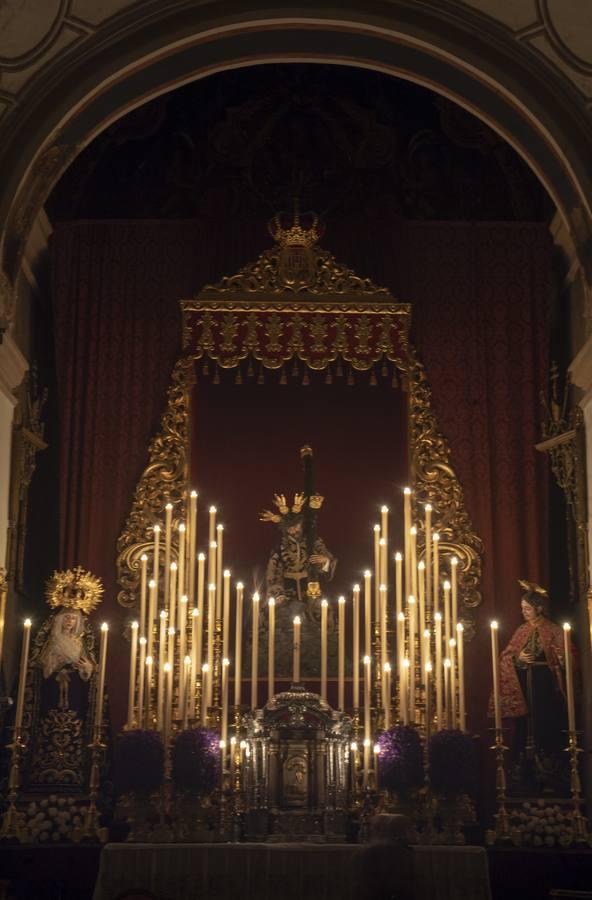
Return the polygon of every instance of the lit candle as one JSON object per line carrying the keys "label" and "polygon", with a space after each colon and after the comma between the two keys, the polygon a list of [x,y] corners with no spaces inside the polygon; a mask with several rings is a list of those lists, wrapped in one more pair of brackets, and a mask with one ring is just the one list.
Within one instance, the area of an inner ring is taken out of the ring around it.
{"label": "lit candle", "polygon": [[407,725],[409,721],[409,707],[408,692],[410,665],[409,658],[406,657],[403,659],[401,685],[402,711],[402,716],[403,724]]}
{"label": "lit candle", "polygon": [[216,573],[215,563],[216,561],[216,545],[216,515],[217,511],[215,506],[211,506],[209,509],[209,530],[208,545],[209,549],[208,566],[208,583],[215,583]]}
{"label": "lit candle", "polygon": [[147,625],[147,651],[148,655],[152,655],[154,639],[154,628],[156,616],[156,582],[152,578],[148,584],[149,590],[149,611]]}
{"label": "lit candle", "polygon": [[[425,563],[422,559],[418,564],[418,573],[419,625],[419,632],[422,636],[426,628],[426,615],[425,592]],[[422,643],[421,659],[422,673],[423,671],[427,660],[425,656]]]}
{"label": "lit candle", "polygon": [[462,623],[458,622],[456,626],[457,634],[458,681],[459,687],[459,726],[461,731],[466,731],[465,687],[464,672],[464,629]]}
{"label": "lit candle", "polygon": [[256,710],[257,706],[258,672],[258,640],[259,618],[259,595],[257,592],[252,595],[252,647],[251,670],[251,706],[252,710]]}
{"label": "lit candle", "polygon": [[[188,583],[188,596],[191,607],[195,606],[195,569],[196,551],[197,529],[197,507],[198,495],[196,491],[192,490],[190,496],[189,526],[188,545],[188,564],[189,568]],[[195,668],[193,672],[195,675]]]}
{"label": "lit candle", "polygon": [[140,574],[140,634],[144,636],[146,635],[146,623],[147,601],[147,564],[148,558],[145,553],[140,556],[141,565]]}
{"label": "lit candle", "polygon": [[153,580],[156,586],[158,584],[160,560],[159,550],[160,544],[160,526],[156,524],[153,529],[154,538],[153,553]]}
{"label": "lit candle", "polygon": [[360,592],[360,586],[356,583],[353,588],[353,648],[352,667],[353,689],[353,706],[355,710],[359,710],[359,670],[360,648],[359,622]]}
{"label": "lit candle", "polygon": [[144,702],[145,671],[146,649],[146,637],[142,636],[139,638],[140,652],[138,688],[138,728],[142,728],[143,724]]}
{"label": "lit candle", "polygon": [[431,637],[429,629],[424,629],[422,635],[422,670],[425,671],[425,667],[427,663],[430,659],[430,637]]}
{"label": "lit candle", "polygon": [[175,651],[175,637],[176,633],[173,627],[169,626],[168,631],[167,661],[169,662],[172,668],[174,663]]}
{"label": "lit candle", "polygon": [[456,556],[452,556],[451,561],[451,626],[454,632],[458,618],[458,559]]}
{"label": "lit candle", "polygon": [[445,658],[443,663],[444,671],[444,692],[446,716],[446,727],[451,728],[451,707],[449,690],[450,692],[450,681],[451,661],[448,657]]}
{"label": "lit candle", "polygon": [[402,590],[402,565],[403,561],[401,552],[397,552],[395,555],[395,620],[398,620],[399,615],[402,611],[402,599],[403,595]]}
{"label": "lit candle", "polygon": [[145,660],[146,676],[145,699],[144,725],[145,729],[151,729],[151,710],[152,688],[153,662],[152,656],[148,655]]}
{"label": "lit candle", "polygon": [[322,598],[321,605],[321,696],[326,702],[327,698],[327,619],[328,601]]}
{"label": "lit candle", "polygon": [[134,726],[134,706],[136,683],[137,649],[138,641],[138,635],[139,623],[134,620],[131,624],[130,657],[130,667],[128,697],[128,715],[127,726],[131,730]]}
{"label": "lit candle", "polygon": [[406,594],[412,593],[411,586],[410,559],[410,540],[411,518],[411,488],[405,487],[403,492],[404,494],[404,551],[405,573],[405,590]]}
{"label": "lit candle", "polygon": [[[186,595],[182,595],[179,599],[179,666],[181,669],[181,661],[186,657],[186,637],[187,611],[188,599]],[[180,669],[179,674],[179,691],[178,695],[179,711],[178,718],[182,718],[182,711],[185,706],[185,689],[183,673]]]}
{"label": "lit candle", "polygon": [[269,701],[275,694],[275,599],[271,596],[268,600],[268,614],[269,622],[268,645],[268,697]]}
{"label": "lit candle", "polygon": [[166,643],[166,630],[167,612],[163,609],[160,613],[159,644],[158,649],[158,681],[157,704],[157,730],[162,731],[164,724],[164,717],[165,711],[164,707],[165,685],[165,677],[164,670]]}
{"label": "lit candle", "polygon": [[[231,776],[234,776],[236,767],[236,737],[232,736],[230,739],[230,768]],[[234,784],[234,778],[232,778],[232,784]]]}
{"label": "lit candle", "polygon": [[170,573],[171,555],[172,527],[172,516],[173,506],[170,502],[165,505],[165,546],[164,569],[164,607],[169,612]]}
{"label": "lit candle", "polygon": [[409,718],[412,725],[415,721],[415,682],[416,650],[415,645],[416,623],[416,605],[414,596],[410,595],[408,599],[409,617],[409,664],[408,681],[409,703]]}
{"label": "lit candle", "polygon": [[496,731],[500,731],[502,726],[501,717],[499,671],[498,631],[498,625],[497,621],[490,622],[491,636],[492,665],[493,677],[494,704],[495,724]]}
{"label": "lit candle", "polygon": [[189,701],[190,715],[190,719],[196,719],[198,714],[195,706],[196,697],[195,695],[196,681],[201,671],[201,654],[198,655],[197,651],[200,632],[200,623],[199,608],[193,607],[191,614],[191,677]]}
{"label": "lit candle", "polygon": [[434,616],[435,624],[435,654],[436,688],[436,707],[437,729],[440,730],[443,728],[443,707],[442,664],[442,618],[440,612],[435,612]]}
{"label": "lit candle", "polygon": [[380,558],[380,584],[384,586],[385,591],[387,591],[388,569],[387,540],[383,537],[381,537],[379,542]]}
{"label": "lit candle", "polygon": [[174,629],[176,625],[177,589],[177,571],[178,567],[176,562],[172,562],[170,568],[169,606],[168,610],[169,616],[169,626]]}
{"label": "lit candle", "polygon": [[219,620],[222,618],[222,609],[223,595],[222,591],[223,569],[223,550],[224,528],[223,524],[217,524],[217,531],[216,566],[216,619]]}
{"label": "lit candle", "polygon": [[202,726],[206,728],[207,722],[208,698],[209,667],[208,663],[204,663],[202,666],[202,709],[201,716]]}
{"label": "lit candle", "polygon": [[199,552],[198,559],[197,600],[198,617],[197,630],[197,651],[195,664],[193,668],[194,678],[201,672],[202,662],[205,616],[204,599],[205,577],[205,554]]}
{"label": "lit candle", "polygon": [[432,596],[432,528],[432,507],[429,503],[425,505],[425,589],[426,607],[429,614]]}
{"label": "lit candle", "polygon": [[379,595],[380,575],[380,525],[374,524],[374,608],[375,628],[380,628],[380,599]]}
{"label": "lit candle", "polygon": [[368,783],[368,778],[370,767],[370,754],[371,742],[369,738],[365,738],[363,743],[364,749],[364,760],[363,783],[363,787],[367,789]]}
{"label": "lit candle", "polygon": [[[108,634],[109,625],[104,621],[101,626],[101,635],[99,657],[99,664],[98,683],[95,714],[95,727],[97,731],[97,738],[100,738],[100,730],[102,726],[105,676]],[[30,629],[30,620],[25,620],[29,622],[29,631]],[[22,709],[21,711],[21,721],[22,719]]]}
{"label": "lit candle", "polygon": [[406,694],[404,686],[405,634],[405,617],[403,612],[400,612],[397,617],[397,653],[399,681],[399,716],[402,721],[406,721],[407,717],[406,708]]}
{"label": "lit candle", "polygon": [[456,640],[452,637],[449,642],[450,674],[450,702],[451,712],[450,716],[452,728],[457,728],[457,708],[456,685]]}
{"label": "lit candle", "polygon": [[450,583],[447,579],[443,584],[444,594],[444,623],[445,641],[447,647],[449,644],[451,633],[451,621],[450,598]]}
{"label": "lit candle", "polygon": [[367,786],[367,776],[369,759],[366,758],[366,745],[369,753],[371,730],[371,657],[365,656],[363,661],[364,665],[364,745],[365,749],[364,760],[364,786]]}
{"label": "lit candle", "polygon": [[236,706],[240,706],[241,700],[242,672],[242,631],[243,627],[242,623],[243,615],[243,597],[244,587],[242,583],[238,582],[236,586],[236,623],[235,646],[235,698],[234,702]]}
{"label": "lit candle", "polygon": [[300,642],[301,620],[299,616],[295,616],[293,620],[293,683],[297,685],[300,681]]}
{"label": "lit candle", "polygon": [[184,731],[188,727],[189,691],[191,676],[191,657],[187,654],[184,658],[183,685],[183,701],[181,705],[182,715],[182,727]]}
{"label": "lit candle", "polygon": [[571,629],[570,623],[564,623],[563,627],[564,631],[564,644],[565,668],[567,695],[568,717],[568,727],[570,739],[574,738],[576,731],[574,696],[573,673],[573,668],[570,635]]}
{"label": "lit candle", "polygon": [[390,728],[391,704],[391,666],[388,661],[384,664],[383,673],[383,693],[384,715],[384,727],[386,731]]}
{"label": "lit candle", "polygon": [[364,575],[364,588],[365,592],[364,599],[365,627],[365,655],[370,656],[371,654],[371,580],[372,576],[370,570],[365,570]]}
{"label": "lit candle", "polygon": [[229,648],[230,614],[230,580],[231,574],[230,570],[225,569],[223,573],[223,617],[222,621],[223,625],[223,657],[228,657]]}
{"label": "lit candle", "polygon": [[379,790],[379,767],[378,763],[380,751],[380,746],[377,742],[373,746],[374,762],[375,784],[374,783],[375,790]]}
{"label": "lit candle", "polygon": [[[15,740],[19,737],[23,718],[25,691],[28,665],[30,637],[32,622],[28,617],[23,624],[23,635],[22,639],[17,700],[14,725],[14,730]],[[101,639],[101,653],[103,646],[103,633]]]}
{"label": "lit candle", "polygon": [[181,522],[178,529],[179,533],[178,565],[177,584],[177,592],[179,596],[186,595],[186,582],[185,559],[186,554],[185,550],[186,544],[186,527],[184,522]]}
{"label": "lit candle", "polygon": [[209,708],[212,704],[213,684],[213,676],[214,670],[213,666],[214,654],[215,609],[215,598],[216,590],[214,582],[208,585],[208,643],[207,648],[208,678],[208,695],[207,704]]}
{"label": "lit candle", "polygon": [[433,548],[433,604],[434,614],[439,611],[439,544],[440,536],[436,531],[432,536]]}
{"label": "lit candle", "polygon": [[345,596],[339,596],[338,601],[338,706],[339,710],[343,711],[345,707]]}
{"label": "lit candle", "polygon": [[221,732],[222,740],[226,742],[227,738],[228,720],[228,699],[229,687],[228,683],[229,659],[223,657],[222,664],[222,709]]}
{"label": "lit candle", "polygon": [[165,740],[164,742],[166,747],[171,732],[172,720],[172,692],[173,688],[172,681],[172,668],[171,663],[167,661],[164,666],[165,678],[165,693],[166,697],[165,704],[165,717],[164,722]]}
{"label": "lit candle", "polygon": [[417,528],[413,525],[410,530],[410,536],[409,540],[410,544],[410,552],[411,556],[410,565],[411,587],[411,592],[414,597],[418,597],[417,582]]}
{"label": "lit candle", "polygon": [[224,782],[224,776],[226,764],[226,742],[222,738],[219,742],[220,756],[220,766],[222,786]]}

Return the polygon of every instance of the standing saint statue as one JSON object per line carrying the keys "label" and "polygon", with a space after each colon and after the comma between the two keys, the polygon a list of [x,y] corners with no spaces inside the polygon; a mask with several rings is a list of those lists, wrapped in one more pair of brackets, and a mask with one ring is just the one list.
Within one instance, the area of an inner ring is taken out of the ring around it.
{"label": "standing saint statue", "polygon": [[546,616],[548,598],[546,590],[531,582],[520,580],[519,584],[525,592],[520,600],[524,623],[517,628],[507,646],[500,655],[501,716],[515,719],[514,742],[512,752],[514,763],[514,777],[517,787],[527,790],[562,792],[567,788],[567,773],[565,748],[567,744],[567,718],[563,629]]}
{"label": "standing saint statue", "polygon": [[[312,472],[312,450],[307,446],[300,451],[304,467],[304,492],[295,494],[290,508],[284,494],[274,494],[274,503],[278,512],[266,510],[261,514],[260,520],[278,525],[279,539],[269,558],[266,573],[266,598],[274,597],[276,606],[276,662],[278,675],[285,677],[291,675],[292,657],[293,621],[296,615],[301,619],[301,652],[303,677],[318,676],[320,671],[320,630],[322,585],[332,580],[337,561],[317,532],[317,516],[325,498],[314,491]],[[329,628],[328,653],[330,660],[335,653],[333,608],[329,607]]]}
{"label": "standing saint statue", "polygon": [[27,786],[31,788],[43,786],[82,788],[86,781],[87,748],[92,739],[91,725],[94,711],[97,665],[95,650],[95,636],[88,615],[100,601],[103,590],[100,580],[81,568],[54,573],[47,585],[47,600],[54,611],[41,626],[31,649],[25,700],[25,728],[27,732]]}

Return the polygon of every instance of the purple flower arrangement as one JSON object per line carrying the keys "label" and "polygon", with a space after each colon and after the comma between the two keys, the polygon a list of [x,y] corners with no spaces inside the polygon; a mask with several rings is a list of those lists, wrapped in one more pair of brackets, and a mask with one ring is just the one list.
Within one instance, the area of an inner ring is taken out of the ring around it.
{"label": "purple flower arrangement", "polygon": [[137,793],[147,793],[158,789],[162,783],[164,774],[164,750],[160,734],[154,731],[144,730],[121,731],[115,742],[114,753],[114,776],[117,794],[132,792]]}
{"label": "purple flower arrangement", "polygon": [[414,727],[406,726],[396,726],[387,731],[381,733],[378,738],[379,749],[379,779],[381,787],[385,788],[390,792],[405,796],[413,793],[421,788],[424,782],[423,755],[421,742],[418,732]]}
{"label": "purple flower arrangement", "polygon": [[430,784],[433,791],[438,794],[458,795],[463,794],[472,794],[476,788],[477,770],[477,762],[473,736],[458,730],[442,730],[431,737],[429,745],[430,777]]}
{"label": "purple flower arrangement", "polygon": [[174,742],[172,749],[172,779],[176,789],[200,796],[204,796],[208,794],[219,784],[221,776],[220,762],[219,735],[207,729],[197,728],[181,732]]}

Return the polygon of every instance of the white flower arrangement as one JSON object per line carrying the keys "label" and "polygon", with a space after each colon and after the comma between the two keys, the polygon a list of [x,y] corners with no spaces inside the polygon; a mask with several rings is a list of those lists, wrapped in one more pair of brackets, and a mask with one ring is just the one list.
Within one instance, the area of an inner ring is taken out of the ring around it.
{"label": "white flower arrangement", "polygon": [[25,832],[29,840],[34,843],[57,843],[78,840],[87,810],[87,806],[79,806],[77,800],[72,797],[59,797],[55,794],[37,801],[31,801],[19,814],[20,825]]}
{"label": "white flower arrangement", "polygon": [[558,804],[547,805],[544,799],[539,799],[536,803],[524,802],[521,808],[511,812],[511,825],[512,833],[515,843],[525,846],[550,848],[557,847],[569,847],[573,841],[573,823],[572,810]]}

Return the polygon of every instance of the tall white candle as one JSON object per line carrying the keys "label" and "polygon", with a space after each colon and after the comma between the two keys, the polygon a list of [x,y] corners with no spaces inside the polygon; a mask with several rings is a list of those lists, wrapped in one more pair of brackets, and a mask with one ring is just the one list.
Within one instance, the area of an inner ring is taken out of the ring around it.
{"label": "tall white candle", "polygon": [[439,546],[440,536],[436,531],[432,536],[433,550],[433,606],[434,614],[439,611],[439,591],[440,587],[439,582]]}
{"label": "tall white candle", "polygon": [[268,699],[270,700],[275,694],[275,599],[271,596],[268,600],[268,617],[269,621],[268,644]]}
{"label": "tall white candle", "polygon": [[201,625],[199,613],[199,609],[195,606],[191,612],[191,676],[189,701],[189,712],[190,718],[194,720],[198,718],[198,712],[196,708],[196,681],[201,671],[201,653],[198,658],[197,646],[201,629],[198,627]]}
{"label": "tall white candle", "polygon": [[197,648],[195,664],[193,668],[194,678],[198,676],[201,671],[203,651],[204,631],[206,624],[204,599],[205,577],[205,555],[199,552],[198,557],[197,599],[198,618],[197,627]]}
{"label": "tall white candle", "polygon": [[450,689],[450,683],[451,661],[447,656],[443,661],[444,677],[444,690],[445,708],[446,728],[451,728],[451,712]]}
{"label": "tall white candle", "polygon": [[432,506],[428,503],[424,507],[425,515],[425,591],[426,613],[431,623],[431,617],[430,613],[432,602]]}
{"label": "tall white candle", "polygon": [[213,691],[213,677],[214,669],[213,665],[214,657],[214,642],[215,620],[216,592],[216,588],[214,583],[208,584],[208,634],[207,653],[208,675],[207,681],[208,689],[208,694],[207,703],[208,707],[212,707]]}
{"label": "tall white candle", "polygon": [[380,630],[381,664],[383,668],[388,656],[387,629],[387,594],[385,585],[381,584],[379,588]]}
{"label": "tall white candle", "polygon": [[370,741],[371,733],[371,659],[369,656],[365,656],[363,660],[364,668],[364,730],[365,740]]}
{"label": "tall white candle", "polygon": [[164,729],[165,746],[167,745],[170,737],[172,724],[172,694],[173,690],[172,675],[172,667],[171,663],[167,661],[164,666],[165,680],[165,706]]}
{"label": "tall white candle", "polygon": [[324,700],[327,700],[327,621],[328,601],[322,598],[321,603],[321,695]]}
{"label": "tall white candle", "polygon": [[215,583],[216,577],[216,520],[216,515],[217,511],[215,506],[211,506],[209,509],[209,526],[208,545],[209,549],[208,564],[208,583]]}
{"label": "tall white candle", "polygon": [[401,685],[400,691],[402,702],[402,717],[403,725],[407,725],[409,721],[409,708],[408,689],[410,678],[410,662],[408,657],[403,658]]}
{"label": "tall white candle", "polygon": [[300,681],[300,644],[301,620],[299,616],[295,616],[293,620],[293,683],[298,684]]}
{"label": "tall white candle", "polygon": [[493,675],[494,708],[495,722],[495,727],[498,731],[502,728],[501,717],[500,688],[499,673],[498,627],[497,620],[490,623],[491,635],[492,669]]}
{"label": "tall white candle", "polygon": [[380,599],[379,595],[380,575],[380,525],[374,524],[374,611],[375,629],[380,628]]}
{"label": "tall white candle", "polygon": [[573,673],[573,666],[570,637],[571,627],[569,623],[564,623],[563,627],[564,631],[564,645],[565,667],[567,695],[568,717],[568,729],[570,733],[570,738],[575,734],[576,730],[574,694]]}
{"label": "tall white candle", "polygon": [[[23,637],[22,637],[17,700],[15,716],[14,728],[15,740],[18,736],[22,727],[26,681],[28,667],[30,636],[32,623],[31,619],[25,618],[23,625]],[[101,640],[101,648],[102,650],[103,640]]]}
{"label": "tall white candle", "polygon": [[[189,528],[188,543],[188,554],[187,554],[189,570],[188,577],[188,595],[191,609],[196,605],[195,590],[195,571],[196,551],[197,529],[197,509],[198,495],[196,491],[192,490],[190,496]],[[195,677],[195,671],[193,668],[193,677]]]}
{"label": "tall white candle", "polygon": [[180,522],[178,531],[179,535],[178,565],[177,584],[177,590],[178,596],[186,595],[187,591],[186,584],[186,570],[185,566],[186,550],[186,527],[184,522]]}
{"label": "tall white candle", "polygon": [[222,709],[221,732],[221,737],[223,741],[227,741],[228,723],[229,681],[228,677],[229,669],[229,658],[223,658],[222,663]]}
{"label": "tall white candle", "polygon": [[252,645],[251,668],[251,706],[252,710],[257,710],[258,682],[258,659],[259,615],[259,595],[257,592],[252,595]]}
{"label": "tall white candle", "polygon": [[160,613],[159,641],[158,652],[158,673],[157,708],[157,730],[162,731],[164,724],[164,717],[165,711],[164,707],[165,689],[165,676],[164,669],[166,646],[166,635],[167,613],[164,608]]}
{"label": "tall white candle", "polygon": [[147,654],[145,663],[146,673],[145,699],[144,720],[144,729],[151,729],[152,725],[152,717],[151,713],[152,707],[152,693],[153,671],[153,657]]}
{"label": "tall white candle", "polygon": [[435,655],[436,689],[436,707],[437,729],[441,731],[444,726],[443,717],[443,696],[442,673],[442,618],[441,614],[438,610],[434,615],[435,625]]}
{"label": "tall white candle", "polygon": [[225,569],[223,573],[223,606],[222,625],[223,647],[223,657],[228,657],[229,653],[230,631],[230,580],[231,574],[230,570]]}
{"label": "tall white candle", "polygon": [[208,697],[209,668],[209,664],[205,662],[202,666],[202,703],[201,722],[203,727],[206,727],[207,723]]}
{"label": "tall white candle", "polygon": [[[400,612],[397,617],[397,657],[398,665],[397,669],[399,677],[399,719],[404,722],[404,707],[406,707],[406,693],[404,687],[404,678],[405,674],[403,670],[405,657],[405,616],[403,612]],[[407,714],[405,712],[405,720]]]}
{"label": "tall white candle", "polygon": [[138,728],[143,728],[144,706],[145,671],[146,667],[145,663],[146,657],[146,646],[147,642],[145,637],[141,636],[139,639],[140,650],[139,659],[138,686],[138,703],[137,708],[138,724]]}
{"label": "tall white candle", "polygon": [[408,685],[409,697],[409,720],[413,725],[415,722],[415,685],[416,663],[416,648],[415,644],[416,626],[416,605],[414,596],[410,595],[408,599],[409,619],[409,668],[408,677],[409,681]]}
{"label": "tall white candle", "polygon": [[146,636],[147,599],[147,566],[148,558],[145,553],[141,555],[140,560],[141,565],[140,570],[140,635]]}
{"label": "tall white candle", "polygon": [[359,710],[359,671],[360,649],[359,616],[360,614],[360,586],[356,583],[353,588],[353,645],[352,668],[353,688],[352,693],[353,695],[352,700],[354,709]]}
{"label": "tall white candle", "polygon": [[371,627],[371,581],[372,575],[369,570],[365,570],[364,575],[364,605],[365,627],[364,639],[365,643],[365,655],[370,657],[371,653],[372,640]]}
{"label": "tall white candle", "polygon": [[[426,628],[426,613],[425,590],[425,563],[422,559],[418,564],[418,596],[419,602],[418,606],[419,618],[419,634],[423,635]],[[425,668],[426,659],[422,644],[421,660],[422,676]]]}
{"label": "tall white candle", "polygon": [[466,718],[465,695],[464,660],[464,629],[462,623],[458,622],[456,626],[457,636],[458,675],[459,693],[459,726],[461,731],[466,731]]}
{"label": "tall white candle", "polygon": [[[103,714],[104,692],[106,665],[108,635],[109,625],[104,621],[101,626],[101,635],[99,657],[98,685],[97,692],[95,714],[95,727],[97,731],[97,738],[100,734],[100,730],[102,726]],[[22,720],[22,710],[21,712],[21,722]]]}
{"label": "tall white candle", "polygon": [[186,655],[183,661],[184,665],[183,670],[183,700],[181,704],[182,722],[182,726],[183,730],[186,730],[188,726],[189,700],[191,675],[191,657]]}
{"label": "tall white candle", "polygon": [[173,627],[169,626],[167,633],[168,637],[167,652],[167,660],[172,667],[174,663],[175,653],[175,642],[176,632]]}
{"label": "tall white candle", "polygon": [[241,581],[236,584],[236,622],[235,645],[235,695],[234,702],[236,706],[240,706],[241,702],[242,672],[242,642],[243,620],[243,605],[244,587]]}
{"label": "tall white candle", "polygon": [[178,691],[179,713],[178,718],[182,718],[182,711],[185,706],[185,694],[184,675],[182,667],[182,663],[186,655],[186,635],[188,599],[186,595],[182,595],[179,599],[179,682]]}
{"label": "tall white candle", "polygon": [[444,611],[444,624],[445,642],[447,648],[451,637],[451,619],[450,596],[450,588],[451,586],[449,581],[445,580],[443,585],[444,595],[443,599]]}
{"label": "tall white candle", "polygon": [[402,612],[403,606],[402,599],[403,595],[402,588],[402,575],[403,561],[401,552],[397,552],[395,555],[395,621],[397,621],[400,613]]}
{"label": "tall white candle", "polygon": [[341,712],[345,707],[345,596],[339,596],[338,601],[338,707]]}
{"label": "tall white candle", "polygon": [[456,681],[456,640],[452,637],[449,642],[450,674],[450,704],[451,712],[450,717],[452,728],[457,728],[457,704]]}
{"label": "tall white candle", "polygon": [[391,667],[388,661],[384,664],[383,671],[383,694],[384,716],[384,727],[386,731],[390,728],[391,704]]}
{"label": "tall white candle", "polygon": [[169,627],[176,628],[176,623],[177,619],[176,615],[177,599],[177,572],[178,568],[176,562],[172,562],[170,568],[169,606],[168,610],[169,616]]}
{"label": "tall white candle", "polygon": [[379,542],[380,560],[380,584],[384,586],[386,592],[387,591],[388,575],[388,555],[387,542],[385,538],[381,537]]}
{"label": "tall white candle", "polygon": [[156,582],[152,578],[148,584],[149,590],[149,610],[147,624],[147,631],[146,635],[147,639],[147,653],[150,657],[153,653],[154,637],[154,632],[156,616],[156,607],[157,603],[156,592]]}
{"label": "tall white candle", "polygon": [[426,747],[429,747],[432,723],[432,709],[431,682],[432,664],[429,660],[425,666],[425,680],[426,702]]}
{"label": "tall white candle", "polygon": [[224,526],[218,523],[217,528],[216,568],[216,620],[222,620],[222,612],[223,594],[222,590],[223,572],[223,552]]}
{"label": "tall white candle", "polygon": [[410,548],[411,511],[411,489],[405,486],[404,491],[404,559],[405,569],[405,591],[406,595],[412,594],[410,564],[411,559]]}
{"label": "tall white candle", "polygon": [[139,625],[138,621],[132,621],[131,626],[130,655],[130,668],[128,692],[128,715],[127,726],[131,730],[134,726],[134,713],[136,680],[137,652],[138,640],[138,633]]}
{"label": "tall white candle", "polygon": [[173,506],[170,502],[165,505],[165,543],[164,566],[164,608],[169,612],[170,571],[172,535],[172,516]]}
{"label": "tall white candle", "polygon": [[152,578],[156,586],[158,586],[160,561],[160,526],[156,524],[153,529],[154,538],[153,551],[153,573]]}

